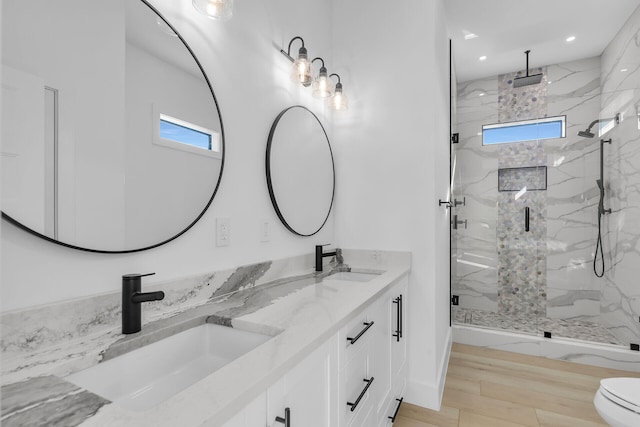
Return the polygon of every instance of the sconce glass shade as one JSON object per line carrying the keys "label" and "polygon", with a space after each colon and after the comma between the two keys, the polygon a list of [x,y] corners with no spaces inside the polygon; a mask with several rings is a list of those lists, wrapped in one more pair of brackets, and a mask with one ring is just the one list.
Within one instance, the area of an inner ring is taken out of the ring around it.
{"label": "sconce glass shade", "polygon": [[314,81],[312,87],[313,90],[312,95],[317,98],[327,98],[332,96],[332,86],[331,82],[328,77],[326,68],[321,66],[318,76]]}
{"label": "sconce glass shade", "polygon": [[303,45],[299,50],[298,57],[293,63],[291,76],[292,80],[299,82],[306,87],[310,86],[312,84],[311,63],[308,59],[307,50]]}
{"label": "sconce glass shade", "polygon": [[329,106],[332,110],[341,111],[348,109],[348,98],[344,95],[342,85],[339,81],[336,85],[334,96],[329,99]]}
{"label": "sconce glass shade", "polygon": [[192,0],[192,3],[195,9],[202,14],[212,19],[226,21],[232,17],[234,0]]}

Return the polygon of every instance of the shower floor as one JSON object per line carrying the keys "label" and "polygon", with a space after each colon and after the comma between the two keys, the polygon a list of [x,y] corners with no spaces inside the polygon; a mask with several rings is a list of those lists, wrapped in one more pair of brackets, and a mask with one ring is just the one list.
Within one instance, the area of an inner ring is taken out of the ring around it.
{"label": "shower floor", "polygon": [[452,317],[453,323],[466,325],[470,325],[540,336],[546,331],[551,332],[553,336],[575,339],[593,342],[620,345],[627,345],[618,340],[604,327],[596,323],[582,320],[540,318],[528,316],[507,315],[485,311],[452,307]]}

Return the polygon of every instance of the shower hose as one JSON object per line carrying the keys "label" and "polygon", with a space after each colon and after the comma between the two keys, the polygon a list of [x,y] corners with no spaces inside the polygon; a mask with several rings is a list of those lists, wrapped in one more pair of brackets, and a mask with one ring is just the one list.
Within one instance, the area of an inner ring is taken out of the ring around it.
{"label": "shower hose", "polygon": [[[593,266],[594,274],[599,278],[603,277],[605,269],[605,264],[603,250],[602,242],[601,223],[602,214],[600,212],[598,215],[598,233],[595,253],[593,262]],[[600,260],[600,273],[598,270],[598,257]]]}

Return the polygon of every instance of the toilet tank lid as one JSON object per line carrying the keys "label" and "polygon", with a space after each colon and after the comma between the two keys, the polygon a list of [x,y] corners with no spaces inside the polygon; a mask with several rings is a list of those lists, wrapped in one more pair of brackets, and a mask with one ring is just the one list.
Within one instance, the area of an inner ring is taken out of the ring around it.
{"label": "toilet tank lid", "polygon": [[601,387],[613,395],[640,408],[640,378],[625,378],[608,378],[600,381]]}

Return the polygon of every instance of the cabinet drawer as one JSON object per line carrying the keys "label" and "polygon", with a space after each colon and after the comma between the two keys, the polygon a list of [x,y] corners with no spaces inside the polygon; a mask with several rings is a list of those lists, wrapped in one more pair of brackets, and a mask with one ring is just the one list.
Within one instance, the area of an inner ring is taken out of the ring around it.
{"label": "cabinet drawer", "polygon": [[340,353],[339,358],[341,365],[348,362],[354,355],[357,351],[366,346],[369,340],[377,326],[370,315],[369,310],[365,310],[359,314],[340,331]]}

